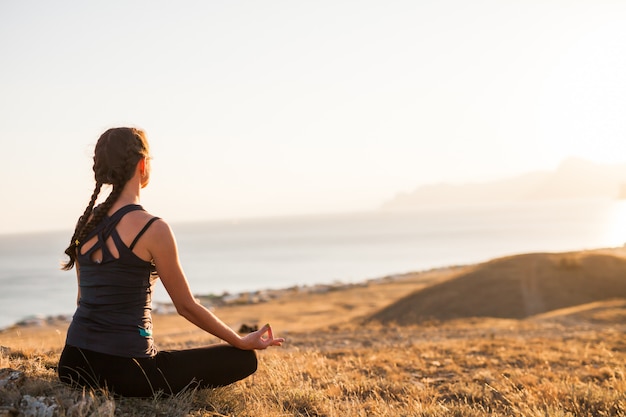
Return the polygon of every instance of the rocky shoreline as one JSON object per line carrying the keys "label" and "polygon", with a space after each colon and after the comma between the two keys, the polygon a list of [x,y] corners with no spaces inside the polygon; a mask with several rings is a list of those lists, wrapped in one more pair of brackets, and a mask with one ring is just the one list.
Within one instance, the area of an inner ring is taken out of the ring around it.
{"label": "rocky shoreline", "polygon": [[[374,284],[400,280],[409,275],[413,275],[414,273],[396,274],[354,283],[335,282],[330,284],[323,284],[296,286],[280,289],[267,289],[236,293],[231,294],[227,292],[220,295],[211,294],[203,295],[196,295],[196,299],[204,306],[210,309],[221,307],[246,305],[263,303],[297,294],[321,294],[358,287],[363,287]],[[0,332],[27,327],[40,327],[70,323],[73,314],[60,314],[58,315],[36,315],[28,316],[4,328],[0,328]],[[153,302],[152,314],[173,314],[177,311],[171,302]],[[436,268],[442,270],[447,268]]]}

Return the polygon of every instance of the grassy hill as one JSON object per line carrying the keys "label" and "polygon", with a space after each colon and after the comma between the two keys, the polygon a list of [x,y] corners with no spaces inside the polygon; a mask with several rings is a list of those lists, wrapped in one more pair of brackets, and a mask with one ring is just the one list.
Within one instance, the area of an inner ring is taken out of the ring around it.
{"label": "grassy hill", "polygon": [[444,320],[474,317],[484,317],[521,319],[548,312],[617,298],[626,298],[626,259],[617,255],[595,252],[578,252],[557,254],[543,253],[526,254],[497,259],[478,265],[449,280],[432,285],[414,292],[372,315],[369,319],[387,323],[392,322],[404,325],[415,324],[429,320]]}

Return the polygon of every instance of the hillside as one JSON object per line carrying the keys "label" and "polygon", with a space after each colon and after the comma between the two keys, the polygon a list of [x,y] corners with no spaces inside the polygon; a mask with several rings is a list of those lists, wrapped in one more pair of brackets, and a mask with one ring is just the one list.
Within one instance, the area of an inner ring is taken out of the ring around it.
{"label": "hillside", "polygon": [[454,278],[416,291],[370,316],[370,320],[408,325],[431,320],[444,320],[474,317],[484,317],[521,319],[553,311],[619,298],[626,299],[626,258],[612,254],[599,252],[578,252],[555,254],[543,253],[519,255],[498,259],[478,265]]}
{"label": "hillside", "polygon": [[519,176],[491,182],[458,184],[433,184],[421,186],[409,193],[401,193],[383,204],[382,209],[392,211],[412,210],[427,205],[470,204],[475,203],[570,199],[599,198],[623,198],[624,188],[626,181],[626,164],[604,165],[576,158],[564,160],[556,170],[527,173]]}

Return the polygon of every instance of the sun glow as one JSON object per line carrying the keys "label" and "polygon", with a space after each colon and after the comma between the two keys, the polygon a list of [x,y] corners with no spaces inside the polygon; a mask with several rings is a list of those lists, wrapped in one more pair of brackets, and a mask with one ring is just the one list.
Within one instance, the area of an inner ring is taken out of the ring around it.
{"label": "sun glow", "polygon": [[626,200],[620,200],[611,206],[608,213],[606,226],[602,240],[607,242],[607,245],[611,247],[622,246],[626,244]]}

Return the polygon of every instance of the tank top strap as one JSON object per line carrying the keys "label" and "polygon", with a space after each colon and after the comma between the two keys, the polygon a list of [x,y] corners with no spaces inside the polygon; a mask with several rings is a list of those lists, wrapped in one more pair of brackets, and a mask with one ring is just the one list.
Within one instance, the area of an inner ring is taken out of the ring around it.
{"label": "tank top strap", "polygon": [[146,232],[153,222],[160,219],[159,217],[152,217],[139,232],[134,239],[128,248],[132,251],[134,247],[143,234]]}
{"label": "tank top strap", "polygon": [[97,235],[104,241],[112,234],[115,228],[123,216],[129,212],[139,210],[143,210],[142,206],[135,204],[127,205],[119,209],[110,216],[105,216],[103,220],[88,234],[84,241],[87,241]]}
{"label": "tank top strap", "polygon": [[120,208],[110,216],[106,216],[100,224],[96,228],[94,231],[96,234],[100,234],[105,239],[109,237],[114,232],[117,225],[124,216],[129,212],[139,210],[143,210],[142,206],[135,204],[130,204]]}
{"label": "tank top strap", "polygon": [[107,219],[109,223],[116,224],[120,221],[123,216],[130,212],[138,210],[144,210],[142,206],[137,204],[130,204],[120,208],[109,217]]}

